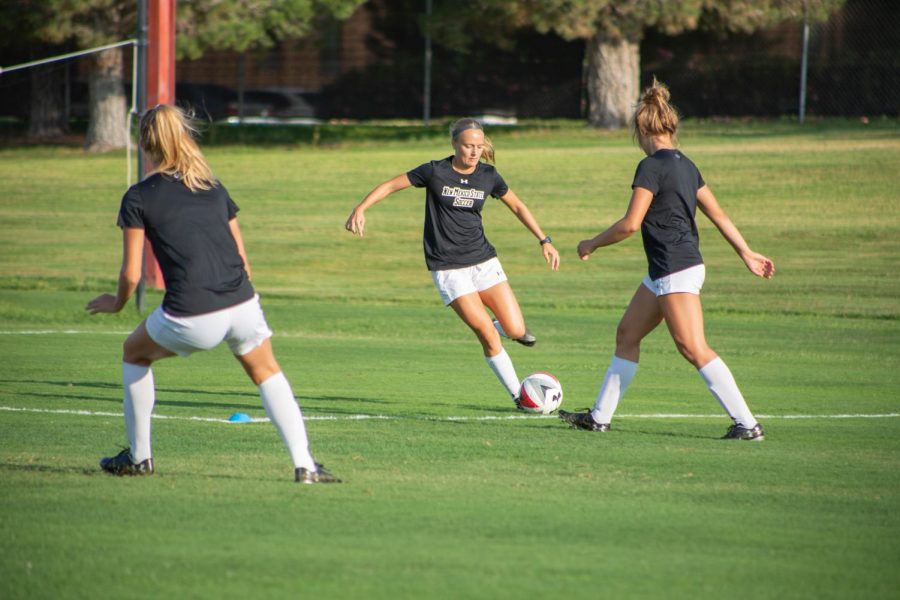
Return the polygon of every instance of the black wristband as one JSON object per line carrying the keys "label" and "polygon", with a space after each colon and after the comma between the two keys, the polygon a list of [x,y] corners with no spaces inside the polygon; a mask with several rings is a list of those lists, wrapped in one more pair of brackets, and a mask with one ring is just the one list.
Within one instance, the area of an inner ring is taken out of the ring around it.
{"label": "black wristband", "polygon": [[547,236],[539,242],[541,246],[548,243],[552,243],[552,240],[550,236]]}

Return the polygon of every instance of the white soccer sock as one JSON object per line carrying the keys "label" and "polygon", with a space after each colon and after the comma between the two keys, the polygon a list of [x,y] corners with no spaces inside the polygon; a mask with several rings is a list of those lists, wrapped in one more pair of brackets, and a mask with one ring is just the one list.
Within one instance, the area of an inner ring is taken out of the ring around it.
{"label": "white soccer sock", "polygon": [[499,321],[499,320],[494,319],[493,324],[498,333],[501,337],[507,338],[509,337],[506,333]]}
{"label": "white soccer sock", "polygon": [[698,370],[713,395],[719,402],[727,413],[737,424],[749,429],[756,426],[757,422],[746,403],[740,391],[730,370],[721,358],[717,357]]}
{"label": "white soccer sock", "polygon": [[123,406],[126,429],[132,457],[135,463],[139,463],[152,457],[151,442],[151,416],[155,401],[155,392],[153,375],[151,367],[122,362],[122,376],[124,392]]}
{"label": "white soccer sock", "polygon": [[620,400],[625,393],[636,372],[638,363],[623,359],[614,355],[606,372],[591,414],[596,423],[609,424]]}
{"label": "white soccer sock", "polygon": [[519,395],[519,380],[512,362],[505,349],[501,349],[500,353],[494,356],[488,357],[484,357],[487,363],[498,379],[514,400]]}
{"label": "white soccer sock", "polygon": [[311,471],[316,471],[315,462],[310,452],[307,434],[300,407],[296,401],[289,383],[283,373],[279,372],[266,380],[258,386],[263,405],[269,418],[277,429],[292,458],[295,468],[303,467]]}

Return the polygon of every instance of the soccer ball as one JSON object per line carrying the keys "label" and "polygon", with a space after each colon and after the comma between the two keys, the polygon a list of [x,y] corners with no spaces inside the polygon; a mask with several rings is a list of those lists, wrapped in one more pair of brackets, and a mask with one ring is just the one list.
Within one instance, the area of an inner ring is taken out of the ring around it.
{"label": "soccer ball", "polygon": [[563,397],[563,391],[559,380],[550,373],[538,372],[530,375],[523,380],[520,387],[519,405],[524,411],[545,414],[549,414],[555,411],[561,404]]}

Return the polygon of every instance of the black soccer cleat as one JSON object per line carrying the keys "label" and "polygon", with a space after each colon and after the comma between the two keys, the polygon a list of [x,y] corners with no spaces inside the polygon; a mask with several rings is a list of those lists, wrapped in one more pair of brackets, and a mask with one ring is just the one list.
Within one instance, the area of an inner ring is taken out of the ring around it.
{"label": "black soccer cleat", "polygon": [[730,426],[726,433],[721,439],[752,441],[764,441],[764,432],[761,424],[757,423],[753,428],[747,428],[741,425],[737,424]]}
{"label": "black soccer cleat", "polygon": [[100,460],[100,466],[102,470],[113,475],[120,476],[139,476],[152,475],[154,472],[154,466],[152,458],[147,459],[138,463],[134,462],[130,453],[130,449],[126,448],[114,457],[105,457]]}
{"label": "black soccer cleat", "polygon": [[514,401],[516,410],[520,412],[530,412],[525,409],[521,404],[521,396],[517,396],[513,399]]}
{"label": "black soccer cleat", "polygon": [[559,410],[559,416],[561,420],[567,423],[574,429],[582,429],[597,432],[608,432],[610,429],[610,424],[606,423],[597,423],[593,418],[590,411],[579,413],[574,413],[563,410]]}
{"label": "black soccer cleat", "polygon": [[527,347],[533,347],[536,343],[536,338],[531,332],[526,329],[524,335],[519,338],[515,338],[514,341]]}
{"label": "black soccer cleat", "polygon": [[520,338],[510,338],[497,319],[492,320],[494,326],[502,337],[509,339],[528,347],[533,347],[536,343],[536,338],[526,327],[525,333]]}
{"label": "black soccer cleat", "polygon": [[303,467],[295,468],[295,482],[304,484],[327,483],[340,483],[343,481],[322,467],[324,466],[316,462],[316,471],[311,471]]}

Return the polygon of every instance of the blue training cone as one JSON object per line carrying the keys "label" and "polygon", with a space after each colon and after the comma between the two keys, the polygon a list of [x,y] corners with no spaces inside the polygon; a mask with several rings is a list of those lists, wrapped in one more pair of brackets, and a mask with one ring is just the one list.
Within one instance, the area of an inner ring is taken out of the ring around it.
{"label": "blue training cone", "polygon": [[251,422],[251,418],[248,414],[238,412],[231,415],[228,420],[229,422],[238,423],[246,423]]}

